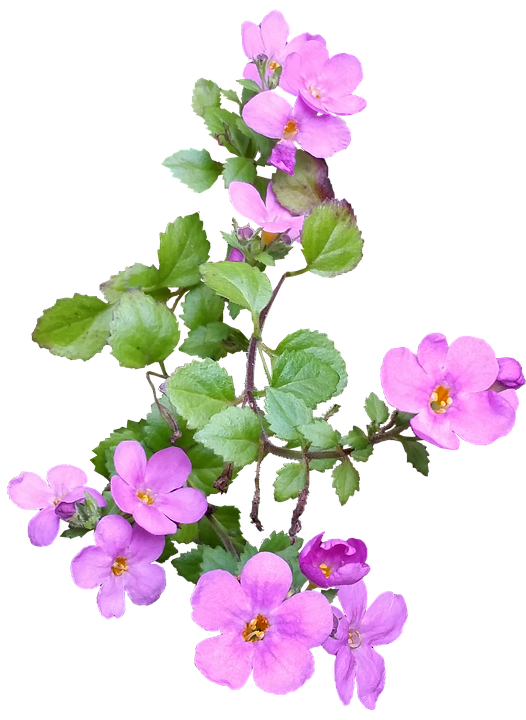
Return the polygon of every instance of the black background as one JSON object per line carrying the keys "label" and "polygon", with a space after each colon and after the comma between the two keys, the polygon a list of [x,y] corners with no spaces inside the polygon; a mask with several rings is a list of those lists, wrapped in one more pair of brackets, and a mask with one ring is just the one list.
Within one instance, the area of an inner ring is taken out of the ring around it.
{"label": "black background", "polygon": [[[214,147],[187,106],[191,82],[202,74],[231,87],[242,65],[237,27],[247,10],[205,16],[197,5],[185,22],[159,15],[151,29],[97,31],[96,42],[79,49],[71,37],[47,48],[31,82],[38,101],[27,190],[29,216],[21,222],[9,267],[22,267],[22,275],[13,272],[13,340],[16,351],[4,374],[7,424],[5,481],[27,468],[43,472],[55,462],[75,462],[90,471],[90,449],[114,428],[146,413],[151,397],[141,373],[121,369],[106,352],[85,365],[54,358],[31,343],[28,336],[41,310],[72,291],[95,292],[97,283],[132,261],[154,262],[157,232],[177,214],[200,210],[213,245],[213,260],[225,254],[216,231],[229,228],[232,214],[221,186],[196,197],[174,182],[158,163],[179,146]],[[332,281],[307,276],[286,283],[267,325],[266,342],[273,346],[287,331],[303,326],[327,330],[348,359],[350,379],[341,414],[332,422],[343,431],[365,419],[360,405],[369,389],[377,390],[380,357],[394,344],[414,346],[427,330],[484,335],[500,354],[524,355],[512,323],[519,273],[498,207],[502,197],[494,146],[482,150],[475,109],[452,82],[446,111],[444,100],[446,69],[438,62],[439,41],[418,40],[399,27],[390,40],[378,38],[373,23],[342,24],[336,17],[285,8],[294,33],[306,28],[326,34],[332,51],[347,50],[361,56],[368,77],[359,90],[371,102],[364,114],[349,119],[355,138],[348,151],[329,162],[336,192],[354,205],[366,242],[364,261],[352,274]],[[496,579],[497,551],[507,540],[502,518],[513,497],[522,435],[520,428],[491,448],[462,447],[457,454],[434,450],[431,475],[426,480],[407,466],[398,445],[380,446],[362,472],[362,492],[342,510],[328,486],[328,476],[313,475],[313,492],[304,521],[305,539],[324,528],[328,535],[360,535],[369,545],[373,573],[367,579],[372,596],[386,587],[406,594],[412,615],[403,639],[383,652],[388,659],[388,688],[378,708],[416,710],[422,701],[442,702],[447,685],[462,676],[463,653],[484,648],[480,597]],[[318,674],[303,691],[287,698],[268,698],[250,685],[238,695],[200,679],[192,664],[192,648],[205,634],[188,620],[188,584],[169,570],[169,589],[153,608],[130,608],[121,622],[106,623],[95,613],[94,593],[81,593],[68,578],[68,560],[83,542],[61,541],[50,549],[34,550],[24,537],[25,516],[6,502],[4,515],[9,533],[6,555],[10,620],[17,628],[17,648],[35,648],[41,668],[47,646],[90,663],[102,681],[134,659],[145,672],[126,680],[162,687],[180,712],[190,712],[198,701],[233,710],[252,707],[291,711],[320,696],[328,712],[342,712],[331,688],[331,659],[317,649]],[[262,519],[268,531],[288,527],[292,504],[274,505],[270,496],[271,479],[279,463],[270,457],[264,465]],[[252,478],[248,469],[224,500],[242,506],[248,540],[259,540],[246,521]],[[242,360],[225,361],[239,383]],[[268,8],[257,3],[248,11],[257,21]],[[301,267],[301,256],[295,250],[285,266]],[[65,73],[69,63],[77,70],[74,84]],[[168,363],[170,369],[186,360],[177,354]],[[102,486],[102,480],[92,473],[92,484]],[[459,638],[471,648],[456,649]],[[192,43],[179,42],[188,33]]]}

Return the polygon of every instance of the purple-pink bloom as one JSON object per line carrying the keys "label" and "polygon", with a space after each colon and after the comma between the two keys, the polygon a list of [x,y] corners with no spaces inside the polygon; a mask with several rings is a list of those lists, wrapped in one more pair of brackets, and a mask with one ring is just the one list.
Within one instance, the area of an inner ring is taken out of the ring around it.
{"label": "purple-pink bloom", "polygon": [[94,536],[96,545],[84,548],[73,559],[71,565],[71,574],[76,585],[84,589],[90,589],[100,586],[97,598],[97,604],[102,615],[107,618],[123,616],[125,608],[125,590],[133,603],[139,605],[149,605],[156,601],[165,588],[166,581],[164,568],[157,564],[152,564],[163,552],[165,541],[163,536],[150,534],[137,524],[132,527],[121,515],[108,515],[100,520],[95,529]]}
{"label": "purple-pink bloom", "polygon": [[122,441],[115,449],[114,462],[117,473],[111,480],[111,492],[116,503],[120,509],[133,515],[135,522],[150,533],[157,535],[171,534],[176,532],[178,523],[187,524],[197,522],[205,513],[208,505],[205,495],[198,489],[183,486],[191,471],[191,462],[182,449],[175,447],[166,448],[157,452],[147,461],[145,451],[138,441]]}
{"label": "purple-pink bloom", "polygon": [[298,96],[293,108],[286,99],[270,91],[265,91],[255,96],[243,108],[242,115],[246,125],[262,135],[272,138],[280,138],[273,150],[269,162],[292,176],[295,163],[295,141],[306,151],[317,158],[327,158],[348,147],[351,139],[350,131],[342,119],[329,115],[319,115]]}
{"label": "purple-pink bloom", "polygon": [[490,389],[499,392],[505,391],[509,389],[517,390],[525,384],[525,380],[521,365],[516,359],[507,357],[497,359],[499,369],[497,377]]}
{"label": "purple-pink bloom", "polygon": [[236,248],[232,248],[228,256],[227,260],[231,262],[242,262],[246,259],[245,258],[243,254],[240,250]]}
{"label": "purple-pink bloom", "polygon": [[338,694],[342,702],[347,705],[351,702],[356,678],[359,699],[366,708],[371,709],[375,708],[378,697],[384,688],[385,680],[385,667],[383,658],[374,650],[374,646],[388,644],[394,641],[401,633],[407,617],[407,608],[403,596],[389,592],[381,593],[367,610],[367,594],[364,581],[341,588],[337,595],[345,614],[333,607],[333,611],[338,622],[337,630],[322,644],[325,650],[336,657],[335,664],[335,681]]}
{"label": "purple-pink bloom", "polygon": [[106,502],[96,490],[84,487],[88,476],[80,469],[70,465],[59,465],[50,469],[46,476],[47,483],[35,473],[29,472],[23,472],[17,477],[11,480],[8,486],[8,496],[19,508],[39,511],[30,521],[28,525],[28,535],[32,544],[38,546],[46,546],[51,544],[58,534],[60,522],[60,516],[54,511],[61,501],[75,503],[84,497],[84,490],[88,491],[97,498],[99,506],[105,506]]}
{"label": "purple-pink bloom", "polygon": [[205,630],[220,631],[220,635],[206,639],[197,645],[195,659],[196,666],[209,680],[234,689],[240,689],[247,681],[252,669],[255,684],[264,691],[282,695],[297,689],[314,673],[314,660],[309,648],[321,645],[332,630],[333,622],[331,607],[325,597],[318,592],[304,591],[285,600],[291,585],[292,574],[288,564],[274,553],[262,552],[249,559],[241,573],[240,580],[224,570],[213,570],[202,575],[192,596],[193,620]]}
{"label": "purple-pink bloom", "polygon": [[269,242],[279,233],[286,232],[294,239],[299,238],[305,215],[295,217],[287,210],[279,204],[272,188],[272,181],[268,185],[265,204],[263,202],[259,193],[252,184],[236,181],[232,181],[228,188],[230,199],[235,210],[247,218],[257,223],[268,236],[263,235],[263,240]]}
{"label": "purple-pink bloom", "polygon": [[361,65],[356,57],[343,53],[335,55],[330,59],[325,45],[315,40],[304,43],[296,52],[288,54],[280,80],[280,87],[295,96],[301,96],[310,107],[319,112],[349,115],[359,112],[366,107],[366,101],[353,93],[363,77]]}
{"label": "purple-pink bloom", "polygon": [[514,425],[516,405],[518,401],[514,390],[497,393],[489,389],[498,376],[499,366],[493,350],[483,339],[466,336],[457,338],[449,347],[445,335],[434,333],[425,337],[420,344],[416,355],[406,348],[393,348],[385,355],[381,370],[381,382],[387,401],[399,410],[416,414],[410,422],[415,435],[442,448],[459,449],[459,438],[475,444],[488,444],[507,434]]}
{"label": "purple-pink bloom", "polygon": [[333,539],[322,542],[323,532],[306,543],[299,555],[299,564],[301,572],[313,583],[322,588],[338,587],[355,583],[362,579],[369,572],[370,568],[366,563],[367,551],[365,543],[358,539],[350,538],[346,541],[337,539]]}

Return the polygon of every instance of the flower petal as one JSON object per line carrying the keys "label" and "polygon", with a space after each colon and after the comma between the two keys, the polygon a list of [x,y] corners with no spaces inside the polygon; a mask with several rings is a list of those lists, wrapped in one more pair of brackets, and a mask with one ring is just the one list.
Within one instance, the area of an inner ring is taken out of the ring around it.
{"label": "flower petal", "polygon": [[260,27],[255,23],[250,21],[246,21],[242,23],[241,29],[243,50],[248,58],[253,58],[264,52],[264,47],[261,35]]}
{"label": "flower petal", "polygon": [[425,336],[418,346],[417,355],[418,362],[421,366],[431,377],[444,376],[444,367],[448,350],[448,345],[446,337],[439,333],[432,333]]}
{"label": "flower petal", "polygon": [[259,193],[256,188],[248,183],[238,181],[234,181],[230,183],[228,190],[231,202],[234,208],[238,213],[262,226],[267,218],[267,211]]}
{"label": "flower petal", "polygon": [[302,72],[307,84],[318,80],[328,59],[329,55],[326,46],[320,42],[312,40],[306,43],[300,48],[299,52],[302,64]]}
{"label": "flower petal", "polygon": [[409,349],[401,347],[390,349],[384,358],[381,369],[381,383],[387,401],[396,408],[405,412],[416,413],[424,407],[429,406],[429,398],[433,390],[432,379],[422,368],[419,364],[416,357]]}
{"label": "flower petal", "polygon": [[491,391],[472,393],[460,393],[456,396],[453,404],[448,412],[451,428],[455,432],[465,441],[475,444],[489,444],[509,433],[515,422],[515,410],[503,394]]}
{"label": "flower petal", "polygon": [[362,619],[366,611],[367,603],[367,593],[366,586],[364,581],[359,581],[351,585],[347,585],[340,588],[338,592],[338,599],[349,622],[349,626],[353,629],[359,629],[361,625]]}
{"label": "flower petal", "polygon": [[47,546],[51,544],[57,536],[59,531],[60,521],[59,517],[55,514],[54,507],[46,507],[38,513],[29,521],[28,528],[28,535],[32,544],[36,546]]}
{"label": "flower petal", "polygon": [[436,414],[430,407],[427,407],[411,419],[410,423],[414,433],[420,438],[442,448],[455,450],[459,448],[460,443],[458,438],[451,429],[449,420],[452,407],[443,414]]}
{"label": "flower petal", "polygon": [[282,73],[279,82],[279,87],[285,91],[298,97],[300,89],[304,83],[302,73],[302,61],[298,52],[294,51],[287,54]]}
{"label": "flower petal", "polygon": [[53,503],[56,496],[44,480],[34,473],[30,472],[22,472],[19,476],[12,479],[8,485],[8,494],[11,500],[20,508],[31,510],[41,509]]}
{"label": "flower petal", "polygon": [[355,658],[348,645],[344,645],[336,654],[334,673],[337,692],[340,699],[344,705],[348,705],[352,698],[354,689],[355,675]]}
{"label": "flower petal", "polygon": [[327,93],[334,97],[348,95],[352,94],[363,78],[363,73],[361,63],[355,56],[344,53],[340,53],[335,55],[327,60],[324,64],[319,76],[319,83]]}
{"label": "flower petal", "polygon": [[111,478],[111,493],[118,507],[123,511],[128,513],[132,513],[138,502],[137,493],[136,489],[127,483],[119,476],[116,475]]}
{"label": "flower petal", "polygon": [[253,62],[250,62],[245,65],[243,72],[243,78],[253,80],[261,89],[261,79],[258,70],[256,66]]}
{"label": "flower petal", "polygon": [[511,406],[515,412],[518,408],[519,404],[519,399],[517,394],[515,390],[511,389],[507,389],[502,391],[499,393],[500,397],[505,398]]}
{"label": "flower petal", "polygon": [[265,50],[264,51],[269,58],[281,58],[284,51],[289,32],[289,27],[282,13],[274,9],[267,15],[263,19],[260,26],[261,30],[261,36]]}
{"label": "flower petal", "polygon": [[343,646],[348,647],[348,639],[349,623],[346,617],[339,608],[332,606],[333,618],[333,629],[331,633],[328,637],[322,644],[323,649],[331,655],[336,655]]}
{"label": "flower petal", "polygon": [[349,129],[343,120],[339,118],[327,115],[313,117],[302,124],[296,139],[303,149],[312,155],[317,158],[327,158],[348,147],[351,139],[351,134]]}
{"label": "flower petal", "polygon": [[82,549],[73,559],[71,563],[71,572],[74,583],[79,587],[85,589],[91,589],[100,585],[108,578],[111,573],[111,567],[113,560],[101,547],[93,546],[89,546]]}
{"label": "flower petal", "polygon": [[286,638],[268,632],[263,640],[254,643],[253,672],[254,684],[264,691],[279,694],[284,694],[298,689],[311,677],[314,671],[314,660],[311,652],[300,642],[291,638]]}
{"label": "flower petal", "polygon": [[[243,109],[242,114],[243,119],[248,126],[257,132],[269,138],[282,138],[284,133],[285,126],[292,117],[293,112],[290,103],[285,99],[270,91],[264,91],[255,96],[247,103]],[[235,204],[231,197],[232,203]]]}
{"label": "flower petal", "polygon": [[337,98],[327,97],[322,102],[324,112],[327,112],[335,113],[341,115],[351,115],[362,111],[367,106],[367,102],[361,97],[353,94]]}
{"label": "flower petal", "polygon": [[188,524],[196,522],[201,519],[207,510],[208,504],[206,497],[203,492],[197,489],[189,487],[183,487],[171,493],[159,496],[154,505],[161,510],[167,517],[178,523]]}
{"label": "flower petal", "polygon": [[206,678],[218,684],[226,686],[232,689],[240,689],[246,682],[250,676],[255,643],[245,642],[241,635],[226,634],[206,639],[196,646],[195,665]]}
{"label": "flower petal", "polygon": [[139,501],[133,511],[133,516],[137,524],[150,533],[154,535],[163,535],[175,533],[178,525],[167,517],[157,503],[150,505],[146,505]]}
{"label": "flower petal", "polygon": [[118,556],[124,554],[130,543],[132,536],[132,528],[128,521],[119,515],[109,515],[102,518],[96,526],[94,535],[96,544],[104,550],[110,557],[114,559]]}
{"label": "flower petal", "polygon": [[124,581],[123,576],[116,577],[111,572],[108,579],[102,584],[97,596],[97,604],[102,615],[106,618],[114,617],[119,618],[124,614],[125,608],[125,602]]}
{"label": "flower petal", "polygon": [[331,583],[331,587],[337,587],[354,584],[366,576],[370,570],[370,566],[365,563],[356,562],[354,563],[351,562],[342,566],[329,575],[328,579]]}
{"label": "flower petal", "polygon": [[143,482],[146,468],[146,454],[141,444],[133,440],[128,441],[123,441],[117,445],[114,455],[114,463],[117,475],[121,477],[124,481],[132,487],[136,488]]}
{"label": "flower petal", "polygon": [[401,634],[404,624],[407,618],[407,609],[405,601],[402,595],[391,593],[393,592],[386,592],[379,595],[367,610],[363,618],[360,631],[364,640],[369,645],[374,646],[391,643]]}
{"label": "flower petal", "polygon": [[280,557],[270,552],[260,552],[248,560],[241,573],[241,586],[251,601],[254,610],[263,614],[277,607],[284,599],[290,588],[292,580],[292,574],[287,562]]}
{"label": "flower petal", "polygon": [[296,148],[293,142],[288,140],[280,140],[274,147],[269,158],[269,163],[273,165],[277,168],[290,175],[293,175],[296,157]]}
{"label": "flower petal", "polygon": [[124,573],[125,577],[125,588],[128,595],[133,603],[139,605],[149,605],[156,601],[164,590],[166,586],[166,576],[164,568],[159,565],[146,562],[141,562],[136,564],[129,564],[129,570]]}
{"label": "flower petal", "polygon": [[445,370],[453,379],[457,389],[466,392],[473,392],[484,391],[490,387],[498,375],[499,367],[494,351],[488,343],[482,339],[468,336],[462,336],[453,341],[448,351],[445,364]]}
{"label": "flower petal", "polygon": [[321,593],[310,591],[306,591],[296,594],[283,602],[271,615],[270,622],[275,631],[279,632],[280,637],[290,637],[300,642],[309,648],[319,646],[327,639],[333,628],[333,615],[331,606],[327,600]]}
{"label": "flower petal", "polygon": [[146,531],[140,525],[135,524],[132,529],[131,540],[127,552],[127,558],[133,563],[153,562],[159,558],[163,551],[165,544],[165,540],[163,536],[159,535],[154,535]]}
{"label": "flower petal", "polygon": [[371,647],[362,644],[360,647],[353,651],[356,664],[356,675],[358,694],[359,699],[366,708],[370,709],[374,709],[379,695],[384,688],[385,682],[385,666],[383,658]]}
{"label": "flower petal", "polygon": [[168,493],[175,489],[182,487],[188,478],[192,469],[191,462],[187,455],[181,448],[175,447],[169,447],[154,453],[147,463],[145,473],[144,480],[146,487],[151,489],[157,493]]}
{"label": "flower petal", "polygon": [[56,497],[62,497],[79,486],[85,485],[87,481],[87,476],[84,471],[74,466],[68,465],[59,465],[50,469],[47,474],[47,481],[54,492]]}
{"label": "flower petal", "polygon": [[199,579],[191,598],[191,603],[193,608],[192,619],[205,630],[213,631],[217,630],[242,633],[246,626],[246,623],[251,621],[253,612],[251,604],[237,579],[227,571],[221,570],[213,570],[203,574]]}

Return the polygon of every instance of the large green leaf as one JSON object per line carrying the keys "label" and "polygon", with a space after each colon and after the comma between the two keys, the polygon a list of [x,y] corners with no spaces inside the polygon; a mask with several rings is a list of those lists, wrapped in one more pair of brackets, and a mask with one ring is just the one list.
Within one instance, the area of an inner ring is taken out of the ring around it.
{"label": "large green leaf", "polygon": [[202,282],[188,292],[182,305],[184,311],[181,318],[186,326],[192,331],[202,325],[223,320],[224,300]]}
{"label": "large green leaf", "polygon": [[158,252],[159,260],[159,277],[161,282],[168,286],[175,287],[191,286],[197,284],[200,278],[198,266],[207,260],[210,248],[203,226],[198,213],[187,216],[177,218],[174,223],[169,223],[165,232],[160,234],[160,248]]}
{"label": "large green leaf", "polygon": [[217,360],[227,355],[227,351],[223,343],[229,336],[231,329],[228,325],[222,322],[214,322],[201,326],[193,330],[191,330],[187,338],[180,347],[180,351],[190,355]]}
{"label": "large green leaf", "polygon": [[224,464],[222,459],[210,450],[199,443],[197,443],[186,452],[192,464],[192,470],[189,479],[189,483],[194,487],[202,491],[207,495],[219,492],[213,487],[213,483],[221,474],[223,470]]}
{"label": "large green leaf", "polygon": [[300,425],[298,429],[311,445],[323,450],[334,449],[339,444],[340,434],[336,430],[332,428],[328,422],[322,418],[316,418],[308,424]]}
{"label": "large green leaf", "polygon": [[359,474],[350,461],[347,458],[333,470],[333,481],[332,485],[336,491],[341,504],[344,505],[347,501],[355,492],[359,490]]}
{"label": "large green leaf", "polygon": [[254,184],[256,177],[256,168],[252,159],[241,157],[228,158],[223,169],[223,175],[225,186],[227,189],[232,181],[236,181]]}
{"label": "large green leaf", "polygon": [[385,422],[386,422],[389,416],[389,411],[387,405],[372,391],[369,396],[366,398],[364,407],[372,423],[376,425],[380,425]]}
{"label": "large green leaf", "polygon": [[276,436],[284,440],[296,442],[302,439],[301,433],[297,430],[298,426],[310,422],[312,418],[312,412],[302,400],[294,396],[292,393],[269,387],[266,391],[265,407],[267,412],[266,417],[271,429]]}
{"label": "large green leaf", "polygon": [[201,78],[196,81],[192,96],[192,109],[198,116],[203,117],[207,107],[220,107],[221,92],[218,86],[215,82]]}
{"label": "large green leaf", "polygon": [[361,260],[363,243],[352,208],[346,201],[328,200],[313,210],[310,216],[305,219],[302,231],[302,250],[310,271],[325,277],[331,277],[352,270]]}
{"label": "large green leaf", "polygon": [[230,462],[239,467],[247,465],[257,460],[260,444],[261,425],[258,417],[250,408],[231,406],[212,416],[208,423],[195,435],[195,439],[223,458],[226,462]]}
{"label": "large green leaf", "polygon": [[273,360],[272,377],[272,387],[292,394],[304,402],[308,407],[313,408],[319,403],[329,399],[334,395],[339,379],[338,373],[327,364],[311,353],[304,350],[287,350]]}
{"label": "large green leaf", "polygon": [[272,294],[272,288],[268,279],[260,270],[245,263],[224,261],[215,263],[206,263],[199,268],[205,283],[217,293],[240,306],[251,311],[252,315],[256,318],[269,301]]}
{"label": "large green leaf", "polygon": [[211,187],[222,172],[223,167],[221,163],[213,161],[208,151],[202,150],[189,149],[179,151],[166,159],[161,163],[173,173],[171,174],[189,187],[189,188],[198,193],[203,192]]}
{"label": "large green leaf", "polygon": [[139,289],[146,293],[150,291],[155,291],[159,284],[159,272],[157,268],[153,266],[147,266],[137,263],[115,275],[99,286],[107,301],[112,303],[118,301],[124,292],[131,289]]}
{"label": "large green leaf", "polygon": [[406,453],[407,461],[418,471],[425,476],[427,476],[429,472],[429,454],[426,447],[419,441],[415,438],[410,438],[402,436],[398,436],[397,438],[401,443]]}
{"label": "large green leaf", "polygon": [[325,160],[316,158],[301,150],[297,150],[293,176],[278,169],[273,175],[273,189],[279,203],[290,211],[293,216],[308,215],[314,208],[325,200],[334,198],[334,193],[328,175],[328,168]]}

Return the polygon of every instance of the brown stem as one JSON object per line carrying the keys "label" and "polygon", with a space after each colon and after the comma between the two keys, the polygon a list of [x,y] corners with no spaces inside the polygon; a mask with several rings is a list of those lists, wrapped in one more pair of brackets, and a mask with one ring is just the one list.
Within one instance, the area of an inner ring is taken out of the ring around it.
{"label": "brown stem", "polygon": [[165,406],[160,403],[157,397],[155,388],[150,378],[151,375],[165,379],[169,375],[161,375],[152,371],[146,371],[146,378],[151,388],[156,405],[160,415],[171,428],[173,432],[169,439],[171,444],[174,444],[182,435],[182,433],[175,418]]}
{"label": "brown stem", "polygon": [[260,482],[259,484],[261,462],[264,456],[264,444],[263,441],[260,445],[256,470],[255,481],[255,488],[250,516],[252,522],[259,531],[263,531],[263,527],[259,519],[258,512],[259,514],[260,492]]}
{"label": "brown stem", "polygon": [[309,490],[309,479],[310,474],[309,467],[309,461],[307,457],[306,462],[306,476],[305,485],[299,495],[297,504],[292,516],[289,532],[290,541],[291,545],[295,543],[297,534],[301,529],[302,525],[301,524],[300,518],[304,511],[306,506]]}

